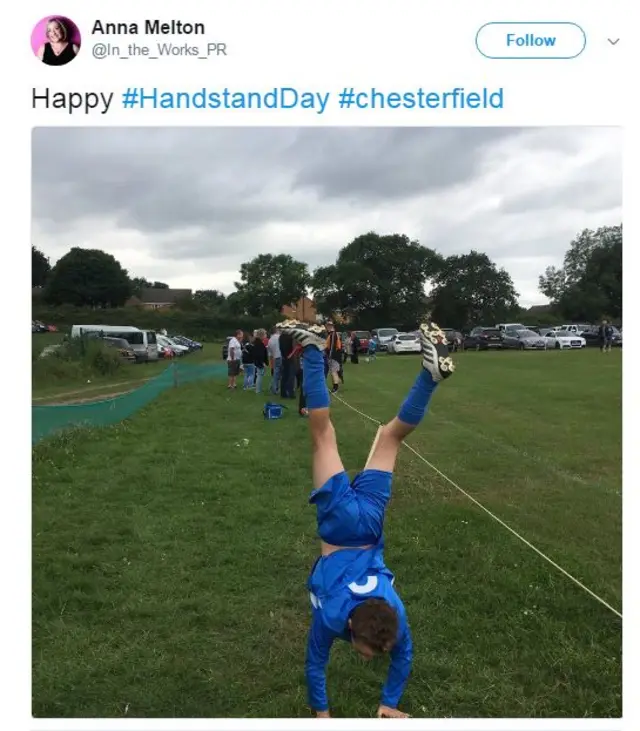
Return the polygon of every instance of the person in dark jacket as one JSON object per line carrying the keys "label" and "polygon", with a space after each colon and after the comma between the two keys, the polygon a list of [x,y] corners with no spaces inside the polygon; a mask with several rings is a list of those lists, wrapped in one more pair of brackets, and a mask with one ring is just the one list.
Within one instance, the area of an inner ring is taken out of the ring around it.
{"label": "person in dark jacket", "polygon": [[351,336],[351,364],[359,364],[359,355],[361,344],[361,342],[357,335],[358,334],[354,331]]}
{"label": "person in dark jacket", "polygon": [[254,388],[255,363],[254,362],[254,345],[253,340],[247,336],[244,337],[242,345],[242,364],[244,372],[243,386],[243,390],[250,390]]}
{"label": "person in dark jacket", "polygon": [[613,332],[614,333],[612,325],[604,318],[599,328],[599,339],[601,352],[610,352],[612,347]]}
{"label": "person in dark jacket", "polygon": [[255,370],[255,389],[256,393],[261,393],[262,389],[262,383],[266,368],[268,364],[268,355],[267,348],[265,344],[266,336],[266,331],[262,330],[258,330],[253,342],[253,355]]}
{"label": "person in dark jacket", "polygon": [[291,357],[290,357],[294,349],[294,342],[290,333],[283,331],[280,336],[279,342],[282,361],[282,368],[280,390],[280,394],[282,398],[295,398],[294,392],[295,388],[295,365]]}
{"label": "person in dark jacket", "polygon": [[304,362],[304,354],[302,346],[297,343],[294,351],[297,362],[297,367],[296,380],[299,393],[298,411],[300,416],[308,416],[308,410],[306,407],[306,398],[302,386]]}

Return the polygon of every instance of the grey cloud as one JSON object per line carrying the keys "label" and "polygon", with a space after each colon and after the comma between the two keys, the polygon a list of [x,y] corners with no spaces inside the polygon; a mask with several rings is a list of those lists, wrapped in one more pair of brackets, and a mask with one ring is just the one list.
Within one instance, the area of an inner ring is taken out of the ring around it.
{"label": "grey cloud", "polygon": [[[117,240],[124,251],[146,246],[142,259],[153,262],[154,277],[171,281],[171,272],[196,263],[199,276],[237,270],[241,262],[259,253],[285,251],[310,263],[311,268],[333,262],[338,250],[357,234],[369,230],[400,231],[445,254],[458,253],[477,247],[497,259],[539,256],[558,262],[575,233],[585,226],[618,223],[621,200],[621,138],[616,130],[589,129],[413,128],[37,128],[33,134],[33,216],[40,249],[61,252],[71,247],[81,232],[86,243],[97,230],[107,242],[109,232],[125,231]],[[553,160],[584,159],[583,166],[558,177],[553,167],[542,175],[517,162],[539,154]],[[136,232],[135,243],[127,244],[127,231]],[[123,264],[141,275],[138,264]],[[476,204],[496,200],[490,209]],[[532,273],[533,288],[539,272]]]}
{"label": "grey cloud", "polygon": [[326,198],[339,198],[345,196],[361,200],[397,199],[459,184],[473,177],[483,152],[490,143],[518,134],[520,130],[495,128],[470,128],[462,131],[454,128],[426,128],[350,129],[328,129],[320,136],[317,130],[307,130],[299,136],[293,148],[307,162],[296,175],[296,185],[315,188]]}
{"label": "grey cloud", "polygon": [[596,161],[579,172],[579,178],[564,185],[555,184],[552,175],[545,187],[521,194],[517,193],[507,194],[502,202],[501,209],[505,214],[518,213],[530,214],[539,211],[555,210],[577,206],[583,210],[607,210],[619,207],[622,199],[622,160],[621,155],[612,154],[610,158]]}

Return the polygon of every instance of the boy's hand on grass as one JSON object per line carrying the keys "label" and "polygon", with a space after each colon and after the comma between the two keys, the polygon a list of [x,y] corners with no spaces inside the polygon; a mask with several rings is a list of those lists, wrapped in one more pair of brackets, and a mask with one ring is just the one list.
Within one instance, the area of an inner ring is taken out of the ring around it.
{"label": "boy's hand on grass", "polygon": [[377,718],[410,718],[409,714],[403,712],[396,708],[392,708],[384,705],[380,705],[377,712]]}
{"label": "boy's hand on grass", "polygon": [[319,718],[331,718],[330,713],[328,710],[326,711],[317,711],[316,713],[316,717]]}

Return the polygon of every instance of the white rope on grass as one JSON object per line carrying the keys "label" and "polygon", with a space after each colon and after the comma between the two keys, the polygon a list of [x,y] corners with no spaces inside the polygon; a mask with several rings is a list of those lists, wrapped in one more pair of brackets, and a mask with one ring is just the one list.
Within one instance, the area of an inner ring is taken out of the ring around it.
{"label": "white rope on grass", "polygon": [[[621,619],[623,618],[622,613],[616,609],[534,545],[486,507],[430,462],[415,449],[405,441],[403,445],[442,478],[490,517],[566,577],[615,615]],[[375,424],[379,427],[376,436],[376,443],[380,435],[381,422],[356,408],[336,394],[331,394],[334,398],[359,415]]]}

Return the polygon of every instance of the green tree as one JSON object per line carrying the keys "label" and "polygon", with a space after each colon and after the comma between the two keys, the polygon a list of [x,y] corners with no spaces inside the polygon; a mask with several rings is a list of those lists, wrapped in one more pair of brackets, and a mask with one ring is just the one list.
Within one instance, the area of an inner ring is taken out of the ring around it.
{"label": "green tree", "polygon": [[151,284],[151,288],[156,289],[168,289],[170,288],[168,284],[159,281],[155,281]]}
{"label": "green tree", "polygon": [[618,321],[622,319],[622,243],[621,238],[616,241],[609,240],[592,251],[586,264],[582,275],[578,281],[564,291],[558,302],[558,308],[568,320],[598,321],[603,315]]}
{"label": "green tree", "polygon": [[193,298],[194,302],[202,309],[214,309],[223,305],[226,299],[224,293],[214,289],[212,290],[199,290],[194,293]]}
{"label": "green tree", "polygon": [[32,287],[43,287],[46,283],[48,277],[51,271],[51,266],[48,258],[42,252],[32,245]]}
{"label": "green tree", "polygon": [[539,279],[539,290],[549,298],[554,308],[566,319],[583,320],[596,320],[604,314],[617,319],[622,317],[622,225],[598,228],[595,232],[586,228],[572,241],[566,254],[561,268],[549,267]]}
{"label": "green tree", "polygon": [[244,292],[234,291],[225,299],[224,308],[231,316],[246,316],[248,308],[246,298]]}
{"label": "green tree", "polygon": [[362,327],[372,327],[384,325],[397,325],[414,326],[424,315],[429,306],[424,287],[441,265],[442,259],[436,252],[401,234],[379,235],[373,231],[356,238],[340,251],[335,265],[320,268],[315,271],[312,286],[318,311],[323,315],[339,314],[350,317]]}
{"label": "green tree", "polygon": [[131,279],[131,288],[132,294],[138,297],[141,295],[143,290],[147,289],[152,287],[152,283],[144,277],[135,277]]}
{"label": "green tree", "polygon": [[430,295],[433,319],[443,326],[456,327],[467,330],[477,325],[490,325],[510,319],[514,314],[519,312],[518,296],[510,276],[504,269],[498,269],[486,254],[471,250],[469,254],[451,256],[446,258],[434,279],[434,285]]}
{"label": "green tree", "polygon": [[69,304],[80,307],[84,306],[97,307],[115,307],[122,306],[132,293],[132,285],[127,273],[113,256],[100,250],[83,249],[75,247],[59,260],[51,272],[44,294],[46,301],[53,305]]}
{"label": "green tree", "polygon": [[278,311],[285,305],[297,302],[306,292],[310,279],[307,264],[293,259],[290,255],[282,255],[262,254],[250,261],[242,264],[240,269],[241,281],[235,283],[237,293],[241,296],[247,314],[254,316],[261,316]]}

